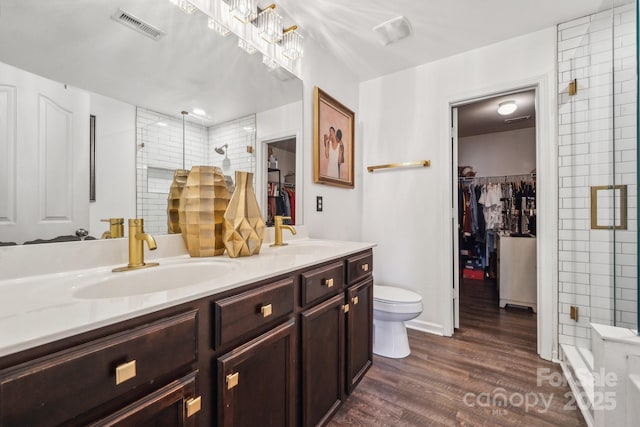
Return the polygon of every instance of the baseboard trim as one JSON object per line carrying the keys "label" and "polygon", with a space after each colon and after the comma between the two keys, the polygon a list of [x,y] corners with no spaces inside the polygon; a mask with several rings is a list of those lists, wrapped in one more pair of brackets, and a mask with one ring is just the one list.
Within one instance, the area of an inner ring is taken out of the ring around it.
{"label": "baseboard trim", "polygon": [[423,321],[414,319],[409,321],[405,322],[406,327],[412,329],[437,335],[444,336],[444,329],[442,325]]}

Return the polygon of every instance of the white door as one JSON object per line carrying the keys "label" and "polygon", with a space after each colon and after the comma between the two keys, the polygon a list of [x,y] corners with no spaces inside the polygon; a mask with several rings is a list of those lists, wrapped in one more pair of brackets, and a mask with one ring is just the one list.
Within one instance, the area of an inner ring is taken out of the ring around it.
{"label": "white door", "polygon": [[452,193],[452,206],[451,215],[453,251],[453,302],[454,328],[459,328],[459,289],[460,285],[459,266],[459,228],[458,205],[458,137],[458,110],[455,106],[452,110],[452,124],[451,129],[452,157],[451,161],[452,167]]}
{"label": "white door", "polygon": [[38,238],[48,239],[63,235],[73,235],[78,228],[88,228],[89,198],[89,97],[87,93],[0,63],[0,155],[0,207],[0,241],[12,241],[20,243]]}

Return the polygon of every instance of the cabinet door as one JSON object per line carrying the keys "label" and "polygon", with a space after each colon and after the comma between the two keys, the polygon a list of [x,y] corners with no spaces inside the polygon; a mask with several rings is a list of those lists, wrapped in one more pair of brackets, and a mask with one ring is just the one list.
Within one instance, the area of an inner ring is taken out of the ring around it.
{"label": "cabinet door", "polygon": [[346,369],[347,377],[346,386],[348,395],[352,392],[361,379],[372,364],[373,316],[373,280],[372,278],[351,287],[347,290],[348,302],[350,308],[347,314],[347,322],[346,331],[347,337],[346,356],[347,364]]}
{"label": "cabinet door", "polygon": [[295,322],[291,320],[275,328],[244,345],[233,350],[218,359],[218,403],[219,425],[225,427],[252,427],[259,426],[286,427],[295,425],[295,396],[294,391],[295,369]]}
{"label": "cabinet door", "polygon": [[109,426],[126,427],[193,427],[197,425],[197,414],[200,408],[200,397],[196,395],[196,381],[197,371],[171,383],[166,386],[113,414],[97,422],[90,424],[91,427],[105,427]]}
{"label": "cabinet door", "polygon": [[303,426],[324,425],[335,412],[343,401],[344,393],[344,292],[330,299],[302,313],[301,317],[302,337],[302,367],[301,378],[303,385],[302,395],[303,401],[302,408]]}

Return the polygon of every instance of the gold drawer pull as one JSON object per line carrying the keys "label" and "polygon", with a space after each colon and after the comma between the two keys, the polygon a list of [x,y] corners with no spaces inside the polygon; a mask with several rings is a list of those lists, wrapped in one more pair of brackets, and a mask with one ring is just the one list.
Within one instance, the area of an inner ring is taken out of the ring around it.
{"label": "gold drawer pull", "polygon": [[328,279],[324,279],[326,280],[324,282],[327,287],[330,288],[334,286],[334,279],[332,278]]}
{"label": "gold drawer pull", "polygon": [[238,385],[239,381],[239,372],[235,372],[237,373],[230,374],[226,376],[227,389],[229,390],[232,389]]}
{"label": "gold drawer pull", "polygon": [[359,301],[359,297],[358,296],[354,296],[353,298],[352,296],[352,303],[355,305],[357,305]]}
{"label": "gold drawer pull", "polygon": [[187,418],[192,416],[201,410],[201,396],[200,396],[193,398],[189,399],[185,402],[186,410],[186,414]]}
{"label": "gold drawer pull", "polygon": [[346,304],[342,306],[342,311],[343,309],[344,313],[348,313],[349,311],[349,304]]}
{"label": "gold drawer pull", "polygon": [[268,304],[261,307],[261,310],[260,310],[262,314],[265,318],[271,315],[272,315],[272,304]]}
{"label": "gold drawer pull", "polygon": [[366,263],[361,266],[362,271],[367,272],[369,271],[369,265],[370,264]]}
{"label": "gold drawer pull", "polygon": [[132,361],[124,363],[116,367],[116,386],[126,381],[135,377],[136,375],[136,360],[132,360]]}

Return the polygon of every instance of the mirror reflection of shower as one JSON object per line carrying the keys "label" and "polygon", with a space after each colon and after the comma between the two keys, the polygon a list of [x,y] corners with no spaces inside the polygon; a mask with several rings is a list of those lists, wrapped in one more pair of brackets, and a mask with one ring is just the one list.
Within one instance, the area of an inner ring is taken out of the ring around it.
{"label": "mirror reflection of shower", "polygon": [[228,144],[225,144],[220,147],[218,147],[214,148],[215,152],[221,155],[224,155],[225,157],[223,161],[222,166],[223,171],[226,171],[230,169],[231,163],[227,153],[228,151]]}

